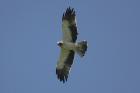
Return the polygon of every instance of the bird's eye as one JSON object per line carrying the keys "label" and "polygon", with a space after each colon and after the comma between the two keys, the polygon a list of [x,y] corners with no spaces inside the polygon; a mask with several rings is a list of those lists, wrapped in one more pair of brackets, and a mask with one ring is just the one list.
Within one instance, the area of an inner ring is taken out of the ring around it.
{"label": "bird's eye", "polygon": [[63,44],[59,42],[57,45],[61,47],[62,45]]}

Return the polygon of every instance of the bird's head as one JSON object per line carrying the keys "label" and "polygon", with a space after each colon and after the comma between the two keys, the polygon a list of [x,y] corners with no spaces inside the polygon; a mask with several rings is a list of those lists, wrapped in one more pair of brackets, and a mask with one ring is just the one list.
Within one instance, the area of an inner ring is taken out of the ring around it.
{"label": "bird's head", "polygon": [[63,44],[63,41],[58,41],[57,44],[60,48]]}

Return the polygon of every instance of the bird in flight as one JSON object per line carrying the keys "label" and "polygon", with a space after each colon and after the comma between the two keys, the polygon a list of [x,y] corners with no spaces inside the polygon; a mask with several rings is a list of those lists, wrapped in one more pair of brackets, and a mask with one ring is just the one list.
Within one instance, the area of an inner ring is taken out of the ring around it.
{"label": "bird in flight", "polygon": [[62,40],[57,42],[57,44],[61,49],[59,60],[58,60],[56,68],[56,74],[58,79],[64,83],[67,81],[70,70],[73,63],[74,57],[76,52],[80,57],[83,57],[84,56],[86,51],[87,51],[87,41],[85,40],[78,42],[76,42],[78,33],[77,31],[76,16],[74,8],[70,8],[69,6],[63,14],[62,21],[62,31],[63,35]]}

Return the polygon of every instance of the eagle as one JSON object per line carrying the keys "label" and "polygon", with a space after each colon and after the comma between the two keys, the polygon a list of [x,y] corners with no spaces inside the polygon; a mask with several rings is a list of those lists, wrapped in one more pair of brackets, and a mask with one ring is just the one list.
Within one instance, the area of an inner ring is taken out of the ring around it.
{"label": "eagle", "polygon": [[81,57],[83,57],[84,56],[86,51],[87,51],[87,41],[85,40],[78,42],[76,42],[78,33],[77,29],[76,18],[76,14],[74,8],[68,7],[64,13],[63,12],[62,21],[62,31],[63,35],[62,40],[57,42],[57,45],[61,48],[60,52],[60,56],[58,62],[57,60],[56,72],[57,78],[64,83],[67,81],[70,70],[73,63],[75,54],[77,54]]}

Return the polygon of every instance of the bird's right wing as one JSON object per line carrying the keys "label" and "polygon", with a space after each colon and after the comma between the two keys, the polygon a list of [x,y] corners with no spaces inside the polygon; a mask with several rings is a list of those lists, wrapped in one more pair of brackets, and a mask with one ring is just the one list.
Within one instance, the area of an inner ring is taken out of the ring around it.
{"label": "bird's right wing", "polygon": [[73,65],[74,53],[75,55],[74,51],[70,50],[68,50],[61,48],[60,58],[59,58],[56,69],[57,78],[61,81],[63,81],[63,84],[66,80],[67,81],[68,76],[72,63]]}

